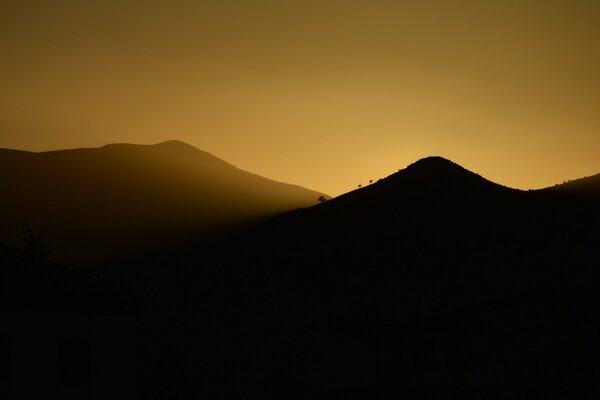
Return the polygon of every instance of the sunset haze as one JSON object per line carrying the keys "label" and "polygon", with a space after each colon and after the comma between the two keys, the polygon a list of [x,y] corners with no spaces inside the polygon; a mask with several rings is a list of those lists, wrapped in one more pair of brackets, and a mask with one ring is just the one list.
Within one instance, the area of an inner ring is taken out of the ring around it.
{"label": "sunset haze", "polygon": [[495,182],[520,189],[539,188],[600,172],[600,24],[600,3],[593,1],[306,1],[123,1],[83,2],[59,0],[51,3],[36,1],[13,2],[0,5],[0,147],[36,151],[99,146],[111,143],[153,144],[176,138],[263,176],[337,195],[386,176],[422,157],[436,154],[453,160]]}

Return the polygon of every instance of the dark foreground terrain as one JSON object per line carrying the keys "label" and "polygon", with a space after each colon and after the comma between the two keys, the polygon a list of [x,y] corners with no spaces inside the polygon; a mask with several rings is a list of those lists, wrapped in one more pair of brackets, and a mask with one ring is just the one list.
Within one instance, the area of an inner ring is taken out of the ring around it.
{"label": "dark foreground terrain", "polygon": [[540,191],[518,191],[494,184],[440,157],[426,158],[377,183],[313,207],[291,212],[251,227],[169,249],[152,249],[147,255],[87,272],[70,272],[31,255],[6,247],[0,248],[3,310],[0,338],[1,398],[20,398],[229,399],[247,398],[300,399],[548,399],[594,399],[600,397],[600,300],[599,283],[600,213],[598,176]]}

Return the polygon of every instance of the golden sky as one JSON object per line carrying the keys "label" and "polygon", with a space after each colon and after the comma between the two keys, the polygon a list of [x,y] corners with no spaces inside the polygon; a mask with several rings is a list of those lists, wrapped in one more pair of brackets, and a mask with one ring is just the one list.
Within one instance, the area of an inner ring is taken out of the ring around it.
{"label": "golden sky", "polygon": [[171,139],[181,139],[251,172],[336,195],[387,175],[426,155],[442,155],[501,184],[522,188],[536,188],[600,172],[600,1],[488,1],[416,0],[188,1],[116,0],[88,1],[22,1],[0,4],[0,146],[37,151],[64,148],[98,146],[113,142],[154,143]]}

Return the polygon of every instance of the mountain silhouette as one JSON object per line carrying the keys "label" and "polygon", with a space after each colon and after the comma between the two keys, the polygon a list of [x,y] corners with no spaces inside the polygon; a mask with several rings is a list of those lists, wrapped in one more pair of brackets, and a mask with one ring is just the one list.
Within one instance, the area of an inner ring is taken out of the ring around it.
{"label": "mountain silhouette", "polygon": [[69,264],[96,262],[105,258],[111,258],[123,252],[133,252],[195,234],[204,234],[269,216],[287,210],[314,205],[322,194],[297,186],[273,181],[242,170],[208,153],[179,141],[170,141],[154,145],[113,144],[98,148],[66,150],[37,153],[4,149],[0,149],[0,185],[6,189],[0,199],[0,240],[18,246],[25,219],[38,231],[47,226],[47,246],[53,260]]}
{"label": "mountain silhouette", "polygon": [[373,207],[368,202],[378,201],[391,203],[415,201],[438,201],[442,195],[444,202],[451,201],[454,197],[463,198],[469,196],[497,195],[501,193],[516,193],[517,191],[489,181],[482,177],[444,158],[435,156],[422,159],[395,173],[368,186],[339,197],[335,201],[353,202],[357,207],[362,202],[366,206]]}
{"label": "mountain silhouette", "polygon": [[312,208],[300,211],[288,217],[302,225],[312,224],[327,226],[328,233],[340,229],[342,237],[347,237],[347,232],[355,232],[356,238],[366,235],[379,235],[394,240],[409,228],[416,232],[423,232],[428,226],[433,231],[468,229],[469,224],[482,224],[504,218],[504,214],[514,207],[521,208],[530,203],[525,192],[494,183],[442,157],[429,157],[420,160],[397,172],[372,184],[345,194]]}
{"label": "mountain silhouette", "polygon": [[389,177],[386,182],[391,185],[404,186],[404,190],[420,188],[427,190],[437,189],[450,190],[458,192],[465,191],[486,189],[499,186],[451,161],[439,156],[434,156],[421,159]]}
{"label": "mountain silhouette", "polygon": [[[83,393],[123,393],[129,398],[259,398],[440,399],[589,398],[600,392],[596,354],[600,352],[597,310],[600,305],[598,259],[600,208],[594,195],[557,190],[521,191],[498,185],[443,158],[430,156],[375,183],[311,207],[289,211],[239,228],[134,256],[115,270],[98,270],[91,301],[70,318],[86,322],[60,363],[71,367],[57,374],[66,382],[76,381]],[[74,366],[94,365],[86,377],[69,378]],[[64,302],[53,305],[61,316],[69,304]],[[88,288],[73,298],[86,299]],[[55,329],[59,344],[64,331]],[[593,187],[593,180],[586,179],[584,187]]]}
{"label": "mountain silhouette", "polygon": [[[281,215],[261,224],[202,243],[197,242],[139,263],[148,273],[146,282],[161,282],[162,290],[151,295],[173,305],[173,310],[185,309],[191,326],[211,326],[211,332],[203,331],[203,341],[211,346],[198,345],[197,376],[211,376],[202,382],[238,382],[227,387],[234,393],[274,394],[274,398],[506,398],[580,394],[599,389],[595,376],[596,362],[590,354],[600,350],[595,334],[595,323],[587,318],[600,303],[596,287],[600,277],[597,267],[597,245],[600,241],[600,211],[595,200],[540,191],[521,191],[495,184],[441,157],[425,158],[380,181],[315,206]],[[165,268],[175,258],[180,263],[182,276],[172,275],[171,287],[194,294],[178,303],[165,284]],[[567,365],[573,359],[579,360],[576,372]],[[268,390],[261,387],[260,382],[269,382]]]}

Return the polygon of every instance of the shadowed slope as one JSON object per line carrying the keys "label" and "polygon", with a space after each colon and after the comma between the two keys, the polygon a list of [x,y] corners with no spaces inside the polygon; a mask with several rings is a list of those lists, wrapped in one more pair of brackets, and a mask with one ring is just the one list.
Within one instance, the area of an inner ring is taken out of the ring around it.
{"label": "shadowed slope", "polygon": [[[211,242],[209,248],[200,243],[142,265],[156,264],[149,281],[163,282],[172,260],[177,259],[192,296],[173,311],[194,303],[201,308],[188,307],[190,325],[200,330],[209,325],[213,331],[202,331],[211,346],[198,345],[195,377],[211,376],[211,382],[237,382],[228,388],[237,393],[260,392],[265,381],[284,398],[504,398],[527,397],[548,393],[575,394],[598,389],[594,352],[598,351],[596,324],[585,318],[597,308],[597,244],[600,237],[600,215],[596,204],[534,191],[526,192],[499,186],[446,160],[437,157],[424,159],[374,184],[307,209],[290,212],[264,224]],[[163,288],[165,302],[173,301],[172,289]],[[580,360],[576,371],[564,365],[574,359]]]}
{"label": "shadowed slope", "polygon": [[[99,281],[123,291],[138,304],[127,318],[94,319],[89,365],[105,364],[132,382],[125,391],[114,381],[105,381],[95,368],[89,383],[100,382],[106,393],[128,393],[127,397],[191,398],[380,399],[437,399],[592,398],[600,389],[596,355],[600,350],[597,311],[600,301],[597,250],[600,239],[600,211],[596,201],[538,191],[523,192],[498,186],[448,161],[430,157],[372,185],[310,208],[289,212],[262,223],[137,259],[118,271],[99,270]],[[123,356],[123,348],[136,347],[136,357]],[[106,330],[117,333],[106,340]]]}
{"label": "shadowed slope", "polygon": [[568,195],[580,197],[580,198],[585,197],[599,199],[600,197],[600,173],[592,176],[578,179],[548,188],[542,190],[549,193],[558,193],[564,195]]}
{"label": "shadowed slope", "polygon": [[0,333],[0,392],[4,398],[44,398],[79,399],[100,396],[106,386],[123,396],[126,386],[122,382],[131,381],[131,365],[127,363],[140,343],[131,341],[131,327],[136,317],[134,311],[139,308],[135,299],[109,287],[95,277],[81,270],[67,269],[35,256],[0,243]]}
{"label": "shadowed slope", "polygon": [[5,189],[0,200],[0,240],[17,245],[26,219],[37,229],[48,224],[48,245],[55,260],[68,263],[83,261],[97,261],[120,252],[142,249],[192,233],[206,233],[288,210],[315,204],[321,194],[298,186],[276,182],[242,170],[210,154],[178,141],[172,141],[154,145],[114,144],[95,149],[81,149],[35,153],[2,149],[0,153],[0,186]]}

